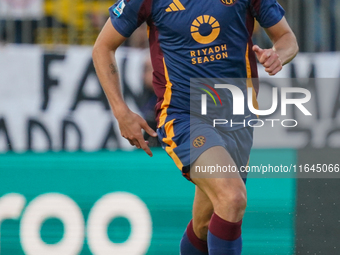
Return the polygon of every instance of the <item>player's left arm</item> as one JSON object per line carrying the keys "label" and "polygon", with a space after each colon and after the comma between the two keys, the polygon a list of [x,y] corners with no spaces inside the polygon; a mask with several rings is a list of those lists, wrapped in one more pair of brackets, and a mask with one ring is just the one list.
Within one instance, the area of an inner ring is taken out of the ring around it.
{"label": "player's left arm", "polygon": [[262,49],[257,45],[253,45],[253,50],[256,54],[259,61],[265,68],[265,71],[269,73],[272,76],[276,74],[281,70],[283,66],[291,61],[298,53],[299,49],[296,38],[293,32],[287,22],[284,16],[279,22],[271,27],[264,29],[273,43],[273,47],[270,49]]}

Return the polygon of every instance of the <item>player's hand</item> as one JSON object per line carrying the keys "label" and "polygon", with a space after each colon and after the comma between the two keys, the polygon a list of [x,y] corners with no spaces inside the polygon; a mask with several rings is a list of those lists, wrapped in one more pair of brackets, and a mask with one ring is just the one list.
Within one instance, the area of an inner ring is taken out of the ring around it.
{"label": "player's hand", "polygon": [[279,57],[278,53],[273,49],[261,49],[258,45],[254,45],[252,49],[255,52],[258,59],[261,64],[265,67],[265,71],[270,75],[272,76],[276,74],[281,70],[282,70],[282,62]]}
{"label": "player's hand", "polygon": [[144,150],[151,158],[153,155],[146,141],[145,141],[141,130],[144,129],[149,135],[153,137],[157,137],[157,133],[152,129],[142,117],[137,114],[132,112],[133,111],[128,111],[125,115],[118,118],[117,118],[122,137],[126,138],[129,141],[132,146],[135,146],[140,149],[140,148]]}

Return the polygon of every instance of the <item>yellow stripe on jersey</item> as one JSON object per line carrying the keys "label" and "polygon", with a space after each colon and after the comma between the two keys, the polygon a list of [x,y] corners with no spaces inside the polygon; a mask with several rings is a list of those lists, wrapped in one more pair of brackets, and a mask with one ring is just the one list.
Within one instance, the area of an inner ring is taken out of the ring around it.
{"label": "yellow stripe on jersey", "polygon": [[167,115],[167,110],[169,106],[172,94],[172,84],[169,79],[168,71],[163,57],[164,71],[166,82],[166,86],[165,84],[166,89],[164,94],[163,97],[163,101],[161,106],[161,110],[162,109],[160,114],[159,123],[158,127],[164,126]]}
{"label": "yellow stripe on jersey", "polygon": [[174,131],[173,123],[175,119],[173,119],[165,124],[164,128],[166,135],[166,136],[162,141],[168,145],[165,149],[168,154],[173,160],[178,168],[181,170],[182,170],[183,166],[182,162],[180,160],[174,151],[174,150],[177,146],[177,144],[172,140],[174,136],[175,136]]}

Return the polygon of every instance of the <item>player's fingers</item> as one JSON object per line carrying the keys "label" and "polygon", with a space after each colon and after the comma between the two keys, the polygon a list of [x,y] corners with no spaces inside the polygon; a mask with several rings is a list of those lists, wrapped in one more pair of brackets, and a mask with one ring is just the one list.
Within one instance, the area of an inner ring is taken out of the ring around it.
{"label": "player's fingers", "polygon": [[283,66],[281,64],[281,62],[278,58],[275,62],[274,60],[274,64],[273,62],[269,67],[265,68],[265,71],[269,73],[273,71],[279,67],[279,66]]}
{"label": "player's fingers", "polygon": [[282,66],[279,66],[278,68],[273,71],[274,72],[269,73],[270,76],[274,76],[275,75],[282,70]]}
{"label": "player's fingers", "polygon": [[132,140],[133,139],[131,139],[126,135],[122,133],[121,132],[121,136],[129,141],[130,145],[134,146],[134,144]]}
{"label": "player's fingers", "polygon": [[274,64],[274,62],[278,60],[278,56],[274,54],[272,54],[265,62],[263,65],[265,68],[268,68]]}
{"label": "player's fingers", "polygon": [[258,45],[254,45],[253,48],[252,48],[256,55],[259,61],[260,61],[261,58],[263,53],[264,53],[264,50],[259,47]]}
{"label": "player's fingers", "polygon": [[269,73],[270,76],[274,76],[275,75],[280,71],[282,70],[282,65],[279,65],[276,69]]}
{"label": "player's fingers", "polygon": [[139,145],[140,143],[140,148],[142,148],[151,158],[153,155],[150,149],[144,140],[143,137],[141,137],[138,139]]}
{"label": "player's fingers", "polygon": [[141,148],[140,144],[138,139],[134,138],[135,139],[132,139],[133,144],[139,149]]}
{"label": "player's fingers", "polygon": [[129,141],[130,145],[134,146],[134,143],[131,141],[133,140],[127,139]]}
{"label": "player's fingers", "polygon": [[259,53],[257,54],[263,53],[264,50],[259,47],[258,45],[254,45],[252,48],[252,49],[255,53]]}
{"label": "player's fingers", "polygon": [[148,125],[146,121],[144,121],[141,125],[144,130],[151,136],[153,137],[157,137],[157,133]]}
{"label": "player's fingers", "polygon": [[259,60],[260,63],[263,64],[271,57],[273,52],[270,50],[265,50],[267,51],[263,52]]}

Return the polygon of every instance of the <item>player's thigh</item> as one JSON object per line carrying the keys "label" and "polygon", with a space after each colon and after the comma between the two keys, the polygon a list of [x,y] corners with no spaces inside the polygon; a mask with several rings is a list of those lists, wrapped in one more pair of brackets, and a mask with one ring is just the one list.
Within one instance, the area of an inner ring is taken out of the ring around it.
{"label": "player's thigh", "polygon": [[192,180],[209,198],[214,206],[221,203],[230,201],[241,199],[246,196],[246,192],[245,185],[243,181],[238,172],[231,171],[223,173],[223,178],[212,178],[215,176],[213,174],[207,173],[192,174],[196,166],[202,167],[207,166],[236,166],[235,162],[225,148],[220,146],[216,146],[210,148],[201,154],[194,163],[191,168],[191,175]]}

